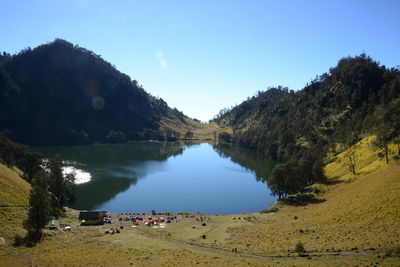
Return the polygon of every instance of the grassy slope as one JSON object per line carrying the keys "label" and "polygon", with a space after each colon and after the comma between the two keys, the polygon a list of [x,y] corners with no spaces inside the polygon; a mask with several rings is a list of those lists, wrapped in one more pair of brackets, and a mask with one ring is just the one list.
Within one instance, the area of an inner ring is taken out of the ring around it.
{"label": "grassy slope", "polygon": [[[378,159],[369,146],[372,136],[360,142],[358,178],[353,181],[348,179],[343,154],[338,155],[326,168],[327,176],[336,183],[323,186],[326,191],[318,196],[326,202],[300,207],[282,206],[277,213],[261,214],[257,213],[221,216],[211,216],[206,219],[207,226],[203,227],[194,219],[186,219],[178,223],[170,224],[166,229],[136,228],[125,227],[121,234],[104,236],[103,231],[113,226],[83,227],[76,228],[71,232],[56,232],[34,248],[15,248],[7,246],[0,250],[0,266],[52,265],[69,266],[101,266],[116,265],[123,266],[140,264],[173,266],[210,265],[241,266],[247,265],[258,266],[278,265],[313,266],[331,266],[378,265],[399,266],[400,258],[386,258],[382,257],[386,248],[400,246],[400,232],[398,228],[400,224],[400,165],[394,161],[388,166]],[[302,241],[311,258],[296,257],[292,251],[298,241]],[[72,212],[64,221],[75,224],[77,214]],[[239,253],[230,252],[233,247],[238,248]],[[206,239],[201,238],[206,234]]]}
{"label": "grassy slope", "polygon": [[[279,212],[256,216],[255,222],[249,226],[235,228],[231,229],[232,236],[227,240],[227,244],[240,246],[243,250],[261,254],[284,254],[293,249],[298,241],[302,241],[308,251],[313,251],[318,253],[373,249],[381,251],[385,249],[400,246],[400,167],[399,162],[393,162],[387,166],[384,162],[377,159],[376,152],[372,150],[371,145],[373,137],[369,137],[359,142],[358,157],[359,168],[357,177],[353,182],[348,174],[343,153],[337,156],[334,161],[326,166],[326,172],[329,179],[335,181],[334,185],[324,186],[326,192],[318,196],[326,202],[300,207],[281,207]],[[399,259],[395,259],[398,265],[400,263]]]}
{"label": "grassy slope", "polygon": [[0,164],[0,206],[28,206],[28,201],[30,186],[26,181],[20,178],[21,172],[17,169],[12,169],[8,168],[2,164]]}
{"label": "grassy slope", "polygon": [[28,205],[30,186],[27,182],[20,177],[21,173],[18,169],[10,169],[0,163],[0,237],[4,238],[5,242],[9,245],[11,243],[13,238],[16,233],[23,234],[24,232],[21,226],[25,218]]}
{"label": "grassy slope", "polygon": [[161,129],[170,129],[180,133],[180,136],[182,139],[187,131],[192,131],[195,139],[214,139],[214,131],[218,136],[218,133],[225,131],[225,132],[232,133],[232,129],[227,127],[221,127],[214,123],[204,124],[189,119],[185,119],[185,123],[184,123],[177,119],[173,119],[163,118],[161,121]]}

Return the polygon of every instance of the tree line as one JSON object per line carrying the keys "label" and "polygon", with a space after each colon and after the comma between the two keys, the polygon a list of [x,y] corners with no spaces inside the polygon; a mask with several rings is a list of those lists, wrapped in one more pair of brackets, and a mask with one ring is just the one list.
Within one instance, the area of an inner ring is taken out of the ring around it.
{"label": "tree line", "polygon": [[75,176],[73,173],[67,174],[62,173],[64,165],[62,158],[58,154],[53,158],[46,161],[40,153],[30,151],[28,146],[15,143],[5,136],[0,134],[0,162],[4,164],[10,168],[17,167],[23,172],[22,178],[31,184],[31,190],[30,194],[28,215],[24,225],[28,233],[25,240],[28,244],[32,244],[40,240],[42,236],[42,230],[48,222],[50,217],[58,218],[64,215],[65,211],[65,206],[71,203],[75,200]]}

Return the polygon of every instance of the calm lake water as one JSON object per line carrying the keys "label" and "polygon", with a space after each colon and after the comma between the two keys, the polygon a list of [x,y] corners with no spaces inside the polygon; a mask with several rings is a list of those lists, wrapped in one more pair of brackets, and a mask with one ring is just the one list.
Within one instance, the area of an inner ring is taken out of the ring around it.
{"label": "calm lake water", "polygon": [[188,212],[210,214],[233,214],[243,212],[255,212],[266,208],[272,204],[276,198],[270,195],[270,191],[265,181],[269,177],[274,163],[257,153],[231,145],[202,143],[198,144],[158,142],[133,142],[125,144],[114,144],[60,147],[42,147],[33,149],[40,152],[46,157],[53,157],[58,152],[65,161],[69,171],[74,170],[78,175],[77,196],[77,201],[72,207],[78,209],[91,209],[106,210],[110,212],[149,212],[153,210],[157,212]]}

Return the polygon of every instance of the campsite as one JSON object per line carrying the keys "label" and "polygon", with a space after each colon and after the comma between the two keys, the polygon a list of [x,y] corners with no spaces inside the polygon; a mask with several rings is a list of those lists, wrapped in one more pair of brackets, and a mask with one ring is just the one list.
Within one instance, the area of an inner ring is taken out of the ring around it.
{"label": "campsite", "polygon": [[[151,266],[155,262],[161,262],[167,266],[176,266],[177,262],[187,265],[204,265],[215,264],[223,266],[241,265],[264,266],[266,262],[271,265],[328,266],[380,265],[389,266],[398,266],[398,259],[390,247],[399,240],[398,224],[399,220],[398,178],[399,168],[398,164],[391,164],[387,167],[377,158],[369,145],[373,138],[366,138],[360,142],[360,148],[364,156],[360,170],[360,178],[354,181],[342,163],[345,153],[339,155],[326,169],[328,177],[336,182],[329,185],[318,185],[318,198],[325,200],[317,204],[302,206],[289,206],[278,202],[268,209],[257,213],[242,213],[231,215],[208,215],[193,213],[174,214],[160,213],[105,213],[106,217],[107,223],[94,225],[82,225],[79,219],[80,211],[67,208],[64,217],[59,218],[60,225],[69,226],[69,230],[56,230],[44,229],[44,239],[33,247],[13,245],[15,233],[23,233],[21,226],[26,215],[24,208],[12,207],[0,209],[3,223],[0,229],[5,244],[0,251],[0,257],[5,266],[24,266],[28,265],[39,266],[51,265],[56,262],[60,266],[103,265],[116,264],[122,266],[134,264],[147,264]],[[17,172],[0,165],[0,172],[15,184],[19,184],[18,190],[25,193],[26,199],[4,198],[10,203],[16,205],[26,205],[29,191],[25,187],[26,183],[19,177]],[[144,225],[143,220],[164,219],[171,216],[179,222],[165,223],[165,228]],[[294,248],[300,240],[304,245],[307,256],[300,257]],[[387,220],[377,219],[377,210],[384,210]],[[366,206],[368,196],[375,195],[375,201]],[[138,225],[133,224],[131,217],[138,221]],[[341,175],[339,179],[335,178],[336,172]],[[394,207],[386,206],[388,200]],[[328,217],[324,211],[331,210]]]}

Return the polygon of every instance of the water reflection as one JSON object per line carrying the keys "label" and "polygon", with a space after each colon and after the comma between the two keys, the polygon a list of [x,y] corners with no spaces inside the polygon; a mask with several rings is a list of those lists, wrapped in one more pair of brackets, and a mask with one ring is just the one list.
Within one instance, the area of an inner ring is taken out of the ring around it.
{"label": "water reflection", "polygon": [[[81,146],[38,147],[33,150],[40,152],[46,157],[54,157],[55,154],[60,154],[67,166],[64,171],[68,172],[75,171],[80,178],[85,178],[85,183],[78,183],[77,188],[77,201],[70,207],[80,209],[93,209],[110,200],[118,194],[127,190],[130,186],[135,185],[138,179],[145,177],[147,173],[151,172],[162,171],[164,168],[164,163],[169,157],[173,156],[182,155],[184,148],[180,144],[163,142],[133,142],[125,144],[108,144]],[[81,177],[82,172],[85,177]]]}
{"label": "water reflection", "polygon": [[199,212],[207,214],[230,214],[244,212],[254,212],[265,208],[274,202],[275,198],[271,196],[268,188],[264,183],[269,177],[274,163],[254,152],[230,145],[195,142],[170,143],[164,142],[135,142],[124,144],[100,145],[62,147],[43,147],[34,149],[48,157],[53,157],[58,152],[70,166],[90,174],[92,178],[89,182],[77,185],[77,202],[71,207],[79,209],[103,209],[112,212],[149,212],[153,209],[162,212]]}
{"label": "water reflection", "polygon": [[95,179],[87,183],[77,186],[77,199],[72,208],[83,209],[94,209],[101,204],[106,202],[110,200],[119,193],[126,191],[130,186],[136,184],[137,180],[136,178],[128,178],[112,177],[107,178]]}
{"label": "water reflection", "polygon": [[247,170],[254,173],[256,180],[261,182],[266,183],[270,177],[273,168],[275,164],[272,160],[257,152],[239,147],[234,145],[223,143],[214,143],[213,146],[214,151],[220,156],[224,158],[228,158],[234,162],[238,164]]}

